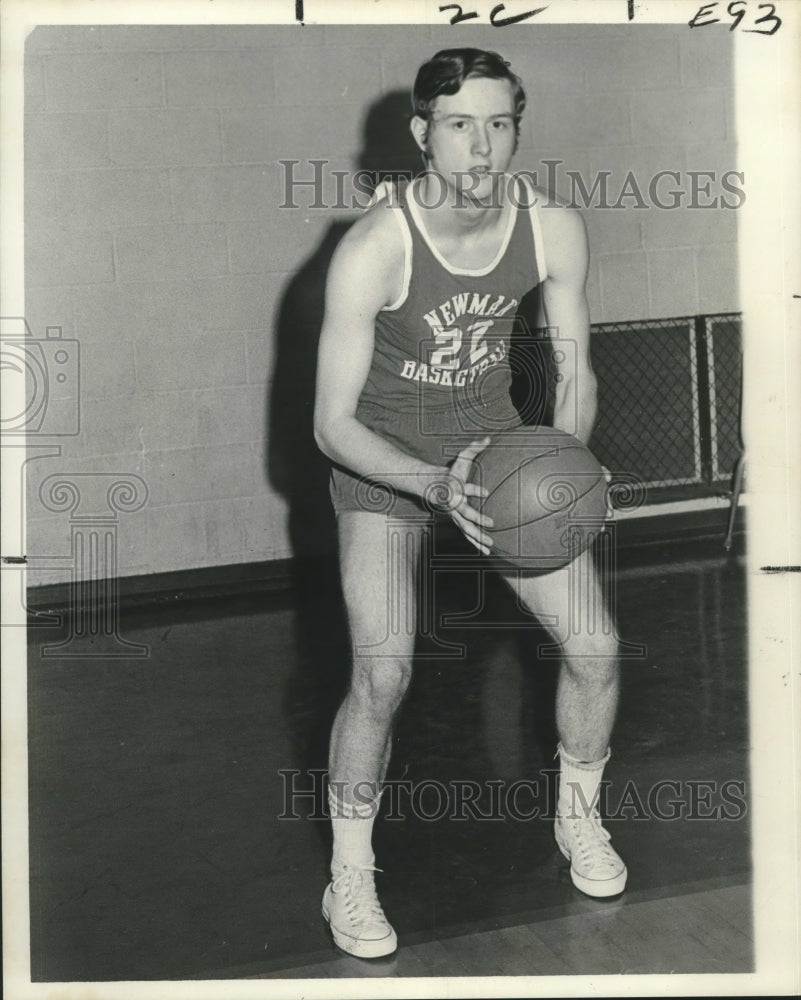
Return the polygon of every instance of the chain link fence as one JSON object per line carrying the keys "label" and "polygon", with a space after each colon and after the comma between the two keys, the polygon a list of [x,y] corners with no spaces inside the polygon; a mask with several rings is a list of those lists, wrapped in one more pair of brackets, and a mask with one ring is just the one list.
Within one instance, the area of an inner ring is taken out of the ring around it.
{"label": "chain link fence", "polygon": [[[589,446],[601,462],[619,479],[635,477],[646,486],[648,503],[727,493],[741,448],[740,433],[741,380],[741,315],[719,314],[656,320],[596,324],[592,325],[591,358],[598,382],[598,415]],[[558,346],[538,338],[527,340],[525,329],[512,348],[518,373],[516,402],[527,423],[549,423],[552,412],[554,379],[558,377]],[[548,391],[530,392],[531,385],[549,386]]]}

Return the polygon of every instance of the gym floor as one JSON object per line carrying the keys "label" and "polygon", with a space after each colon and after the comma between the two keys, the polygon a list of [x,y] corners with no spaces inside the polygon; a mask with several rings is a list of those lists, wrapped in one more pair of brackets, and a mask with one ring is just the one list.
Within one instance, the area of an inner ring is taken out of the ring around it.
{"label": "gym floor", "polygon": [[[121,636],[149,648],[141,658],[79,657],[41,653],[68,633],[55,628],[29,630],[29,709],[32,980],[46,981],[687,972],[745,972],[753,969],[750,888],[745,583],[741,536],[733,553],[725,554],[720,539],[632,547],[621,551],[614,592],[624,656],[621,704],[607,773],[606,824],[629,869],[629,886],[622,898],[592,901],[573,888],[548,821],[553,773],[555,661],[542,654],[543,633],[520,613],[494,577],[487,577],[480,622],[437,623],[438,642],[464,646],[461,655],[435,656],[445,647],[425,644],[396,729],[390,778],[397,783],[396,807],[403,819],[376,821],[375,845],[381,901],[400,938],[400,950],[389,959],[363,962],[337,951],[320,916],[320,898],[327,879],[330,833],[313,797],[287,793],[320,788],[330,725],[346,683],[348,654],[334,564],[298,567],[292,587],[206,600],[162,601],[121,610]],[[479,574],[469,569],[437,576],[436,601],[441,615],[464,615],[477,606]],[[457,819],[459,782],[480,786],[476,815]]]}

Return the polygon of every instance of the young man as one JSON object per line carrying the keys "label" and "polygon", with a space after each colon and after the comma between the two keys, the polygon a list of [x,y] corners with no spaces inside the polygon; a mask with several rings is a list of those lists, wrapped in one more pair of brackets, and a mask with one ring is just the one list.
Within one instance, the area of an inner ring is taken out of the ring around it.
{"label": "young man", "polygon": [[[372,958],[391,953],[398,943],[375,894],[372,827],[389,758],[392,724],[411,677],[421,544],[427,528],[425,513],[437,504],[481,553],[490,553],[489,521],[474,505],[483,490],[468,482],[472,462],[497,430],[522,423],[509,398],[508,344],[490,335],[499,317],[510,317],[523,294],[539,282],[548,327],[576,345],[576,364],[557,385],[554,425],[588,440],[596,413],[596,385],[589,358],[589,320],[585,293],[588,247],[581,216],[567,208],[538,209],[536,193],[524,179],[506,174],[516,148],[525,97],[520,81],[498,54],[472,49],[440,51],[419,70],[413,93],[412,133],[425,158],[428,171],[407,188],[402,206],[393,197],[378,202],[350,229],[334,255],[329,274],[319,356],[315,425],[318,446],[333,460],[332,497],[338,520],[342,580],[353,648],[351,685],[334,723],[330,752],[329,793],[334,839],[332,879],[323,896],[323,911],[337,945],[353,955]],[[595,578],[590,553],[585,551],[569,567],[549,573],[504,575],[525,606],[548,626],[563,651],[555,712],[559,734],[560,780],[555,835],[577,887],[592,896],[614,896],[625,887],[626,867],[610,845],[596,808],[576,810],[576,802],[593,804],[606,761],[618,690],[616,639],[569,624],[569,574]],[[589,587],[581,622],[604,613],[598,586]]]}

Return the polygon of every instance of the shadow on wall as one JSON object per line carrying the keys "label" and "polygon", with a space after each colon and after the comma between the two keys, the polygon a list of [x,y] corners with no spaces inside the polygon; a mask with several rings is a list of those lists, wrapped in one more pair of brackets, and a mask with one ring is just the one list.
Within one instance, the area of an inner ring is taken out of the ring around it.
{"label": "shadow on wall", "polygon": [[[297,559],[329,554],[335,550],[335,523],[328,494],[329,462],[319,451],[313,437],[313,411],[318,343],[323,319],[326,276],[333,252],[345,233],[355,220],[351,217],[332,221],[322,241],[293,277],[286,289],[278,312],[276,361],[272,379],[271,406],[267,415],[268,463],[267,473],[270,484],[289,503],[290,515],[289,531],[293,554]],[[410,135],[408,125],[410,114],[408,93],[399,91],[384,96],[368,110],[363,129],[363,146],[354,163],[354,169],[370,171],[377,181],[396,173],[415,174],[423,170],[419,152]]]}
{"label": "shadow on wall", "polygon": [[[336,524],[328,492],[330,464],[317,447],[312,430],[318,344],[323,318],[326,277],[333,251],[355,219],[333,219],[321,242],[288,284],[278,311],[277,347],[270,407],[267,416],[267,473],[270,484],[288,502],[297,644],[299,656],[297,670],[290,676],[285,693],[285,709],[296,751],[296,766],[305,768],[326,767],[327,743],[334,715],[343,694],[349,668],[350,654],[336,563],[331,557],[337,551]],[[419,153],[408,131],[409,101],[407,92],[392,92],[371,106],[365,118],[362,148],[354,161],[354,169],[374,172],[376,182],[393,173],[418,173],[422,168]]]}

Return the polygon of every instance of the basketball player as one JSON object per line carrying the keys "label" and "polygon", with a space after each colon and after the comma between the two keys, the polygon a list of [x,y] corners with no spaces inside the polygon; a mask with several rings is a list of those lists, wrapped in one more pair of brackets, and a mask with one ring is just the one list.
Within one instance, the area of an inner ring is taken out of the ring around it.
{"label": "basketball player", "polygon": [[[354,956],[377,957],[394,952],[398,942],[376,896],[371,831],[389,758],[393,720],[411,678],[415,628],[390,627],[390,622],[413,623],[426,510],[436,503],[478,550],[490,553],[489,519],[475,508],[483,489],[468,482],[472,462],[498,430],[522,423],[509,397],[508,343],[491,336],[493,327],[512,314],[524,293],[539,283],[548,327],[578,345],[575,365],[557,386],[553,424],[588,441],[596,412],[596,385],[589,358],[589,322],[585,288],[589,252],[582,220],[574,209],[537,206],[537,191],[523,178],[507,174],[517,144],[525,97],[521,82],[497,53],[467,48],[441,51],[419,69],[413,92],[412,133],[425,158],[427,171],[404,189],[404,196],[380,199],[349,230],[331,260],[320,349],[314,431],[320,448],[334,463],[331,492],[338,522],[342,581],[353,651],[351,685],[335,719],[330,746],[329,795],[333,829],[332,879],[323,896],[323,911],[337,945]],[[527,608],[548,625],[562,652],[556,709],[560,779],[555,830],[557,845],[570,861],[573,884],[590,896],[614,896],[624,889],[627,872],[601,824],[596,805],[617,702],[618,678],[616,639],[611,635],[568,627],[568,574],[594,575],[591,556],[585,551],[567,568],[536,575],[512,572],[505,578]],[[590,586],[586,600],[597,604],[578,617],[583,624],[602,614],[599,586]],[[479,372],[486,388],[478,402],[467,392]],[[392,530],[403,544],[389,544]]]}

